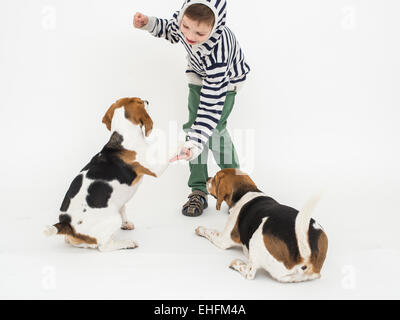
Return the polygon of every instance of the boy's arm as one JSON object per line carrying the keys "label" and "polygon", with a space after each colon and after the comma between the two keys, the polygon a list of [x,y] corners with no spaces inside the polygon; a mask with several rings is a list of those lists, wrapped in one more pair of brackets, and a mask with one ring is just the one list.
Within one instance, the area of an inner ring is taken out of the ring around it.
{"label": "boy's arm", "polygon": [[184,146],[188,149],[191,149],[192,154],[189,160],[196,158],[200,154],[207,143],[214,130],[217,126],[221,117],[225,101],[229,80],[227,67],[227,63],[214,63],[210,66],[206,68],[207,77],[203,80],[203,84],[200,95],[200,102],[196,119],[195,120],[187,135],[187,140]]}
{"label": "boy's arm", "polygon": [[155,17],[148,17],[148,23],[144,26],[138,29],[146,30],[150,32],[154,36],[159,38],[163,38],[167,40],[172,43],[176,43],[179,42],[179,38],[178,34],[179,28],[176,23],[175,16],[178,13],[174,13],[174,18],[169,20],[167,19],[162,19]]}

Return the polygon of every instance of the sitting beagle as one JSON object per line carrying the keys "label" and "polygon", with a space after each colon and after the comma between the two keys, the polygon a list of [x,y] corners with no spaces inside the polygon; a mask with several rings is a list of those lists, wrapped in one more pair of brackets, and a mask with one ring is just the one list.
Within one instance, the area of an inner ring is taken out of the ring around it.
{"label": "sitting beagle", "polygon": [[[138,98],[123,98],[114,103],[107,111],[102,121],[111,132],[111,137],[102,150],[86,165],[72,182],[61,205],[59,223],[46,227],[45,234],[49,236],[56,234],[64,235],[66,242],[74,246],[89,248],[97,248],[101,251],[109,251],[121,249],[134,249],[137,245],[133,240],[120,240],[114,239],[114,234],[120,227],[125,230],[133,230],[135,226],[126,219],[125,205],[134,195],[144,175],[158,177],[166,168],[169,162],[167,156],[163,159],[157,159],[150,163],[146,153],[148,146],[144,136],[148,137],[154,125],[144,106],[149,103]],[[141,130],[144,125],[145,133]]]}
{"label": "sitting beagle", "polygon": [[219,210],[223,201],[229,206],[229,217],[223,233],[199,226],[196,230],[196,234],[206,238],[219,248],[225,249],[235,246],[242,246],[245,253],[248,257],[248,264],[238,259],[232,262],[230,268],[239,271],[246,279],[254,279],[258,268],[263,268],[269,272],[274,279],[283,282],[298,282],[320,278],[320,272],[326,256],[328,244],[327,236],[320,226],[311,217],[312,211],[318,200],[317,196],[308,202],[303,210],[299,211],[287,206],[280,204],[260,191],[250,177],[237,169],[225,169],[218,172],[215,177],[207,179],[207,191],[217,199],[216,209]]}

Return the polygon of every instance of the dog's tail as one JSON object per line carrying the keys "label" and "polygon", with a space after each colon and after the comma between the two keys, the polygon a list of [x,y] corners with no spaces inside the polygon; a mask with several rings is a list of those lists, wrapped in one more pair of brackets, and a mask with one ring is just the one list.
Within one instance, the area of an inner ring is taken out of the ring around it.
{"label": "dog's tail", "polygon": [[47,225],[44,229],[43,232],[45,236],[49,237],[57,234],[58,232],[58,230],[55,225],[51,226]]}
{"label": "dog's tail", "polygon": [[311,255],[311,250],[308,237],[309,226],[313,211],[322,196],[322,192],[312,197],[300,211],[297,215],[295,223],[295,232],[299,249],[300,254],[303,259],[307,261]]}
{"label": "dog's tail", "polygon": [[69,215],[65,214],[61,214],[59,217],[60,222],[51,226],[46,226],[43,232],[45,236],[49,237],[57,234],[62,235],[73,235],[74,232],[70,224],[71,222],[71,218]]}

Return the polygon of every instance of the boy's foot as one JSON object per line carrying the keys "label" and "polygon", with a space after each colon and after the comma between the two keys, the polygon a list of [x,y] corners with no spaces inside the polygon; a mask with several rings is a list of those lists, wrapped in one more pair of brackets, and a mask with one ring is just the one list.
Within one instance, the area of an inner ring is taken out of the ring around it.
{"label": "boy's foot", "polygon": [[191,217],[195,217],[199,216],[204,212],[202,211],[208,207],[207,199],[207,195],[206,193],[199,190],[195,190],[188,196],[189,200],[183,205],[182,212],[183,215]]}

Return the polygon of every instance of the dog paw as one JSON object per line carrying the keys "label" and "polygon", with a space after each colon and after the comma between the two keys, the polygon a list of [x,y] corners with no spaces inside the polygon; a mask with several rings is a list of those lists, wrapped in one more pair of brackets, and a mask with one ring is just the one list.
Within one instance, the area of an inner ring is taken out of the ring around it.
{"label": "dog paw", "polygon": [[200,226],[201,227],[197,227],[195,230],[195,233],[200,236],[204,236],[204,232],[205,228]]}
{"label": "dog paw", "polygon": [[233,269],[234,270],[240,271],[240,269],[244,267],[246,265],[243,261],[239,259],[235,259],[234,262],[233,260],[229,266],[229,268]]}
{"label": "dog paw", "polygon": [[135,227],[134,224],[128,221],[126,222],[125,222],[121,225],[121,229],[124,230],[134,230]]}
{"label": "dog paw", "polygon": [[58,231],[56,227],[52,226],[46,226],[44,230],[43,231],[44,235],[48,237],[52,236],[53,235],[57,234]]}
{"label": "dog paw", "polygon": [[131,241],[125,249],[129,249],[128,250],[137,248],[138,246],[138,245],[135,241]]}

